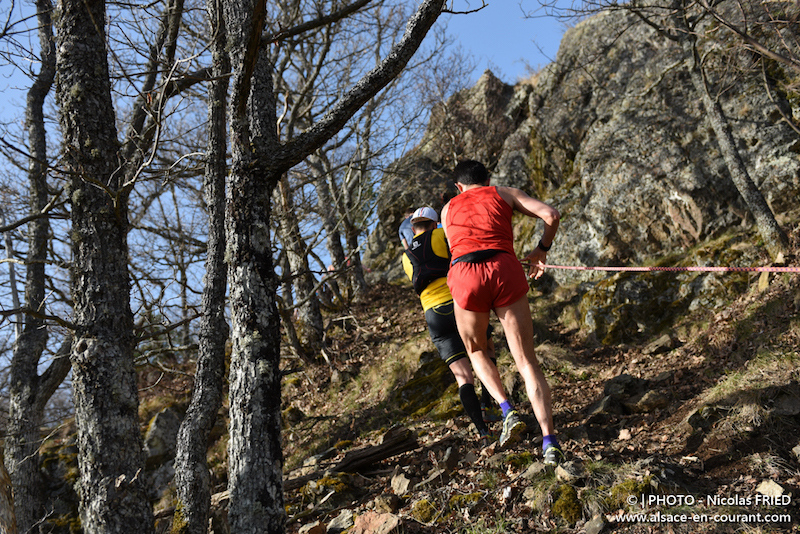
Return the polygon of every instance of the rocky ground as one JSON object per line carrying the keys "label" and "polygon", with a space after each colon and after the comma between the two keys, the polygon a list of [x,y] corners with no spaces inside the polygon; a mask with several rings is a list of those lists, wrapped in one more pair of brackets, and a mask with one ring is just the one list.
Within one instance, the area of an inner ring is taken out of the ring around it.
{"label": "rocky ground", "polygon": [[[328,333],[329,361],[307,366],[286,380],[285,398],[288,532],[466,532],[797,532],[800,521],[800,358],[800,276],[771,274],[769,280],[754,274],[744,292],[732,295],[724,307],[696,311],[658,336],[613,346],[602,345],[577,328],[567,328],[547,306],[564,295],[543,295],[534,288],[530,295],[537,325],[538,353],[553,390],[555,420],[568,463],[554,471],[541,465],[541,436],[534,418],[528,417],[529,429],[523,440],[507,450],[480,449],[467,417],[460,412],[456,389],[436,359],[415,294],[409,286],[384,284],[374,287],[362,304],[331,314]],[[532,414],[497,328],[496,335],[504,378],[521,412]],[[381,441],[394,438],[402,433],[401,451],[344,474],[335,470],[352,459],[381,449]],[[621,519],[621,513],[645,514]]]}

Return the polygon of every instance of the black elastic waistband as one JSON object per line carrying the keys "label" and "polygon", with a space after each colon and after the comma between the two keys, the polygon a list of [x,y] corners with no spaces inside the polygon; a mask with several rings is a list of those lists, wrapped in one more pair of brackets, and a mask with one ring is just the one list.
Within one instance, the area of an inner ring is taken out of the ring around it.
{"label": "black elastic waistband", "polygon": [[470,263],[479,263],[484,261],[494,256],[499,253],[504,252],[503,250],[493,249],[485,250],[472,252],[461,256],[452,260],[450,265],[461,262]]}

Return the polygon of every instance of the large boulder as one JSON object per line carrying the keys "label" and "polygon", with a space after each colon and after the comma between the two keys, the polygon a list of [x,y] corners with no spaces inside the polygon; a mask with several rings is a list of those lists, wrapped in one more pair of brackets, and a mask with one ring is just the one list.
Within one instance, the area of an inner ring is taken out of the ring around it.
{"label": "large boulder", "polygon": [[[531,151],[535,166],[532,188],[549,192],[549,200],[562,211],[562,226],[549,260],[555,264],[582,265],[637,264],[692,246],[729,227],[753,220],[730,178],[699,96],[688,78],[683,50],[625,12],[606,12],[583,21],[565,33],[556,61],[544,69],[530,98],[530,116],[534,124]],[[750,174],[776,212],[792,209],[791,201],[800,191],[800,162],[797,157],[798,136],[785,122],[765,90],[759,72],[743,73],[720,99]],[[553,273],[561,281],[592,278],[586,273],[564,271]]]}
{"label": "large boulder", "polygon": [[510,141],[525,119],[530,86],[513,87],[501,81],[487,70],[474,86],[457,94],[446,104],[432,110],[431,120],[421,143],[395,163],[383,177],[377,209],[378,223],[370,235],[363,259],[366,265],[379,276],[391,280],[404,277],[399,259],[402,249],[397,233],[406,209],[428,205],[439,211],[446,201],[457,193],[451,178],[451,171],[455,164],[453,154],[469,154],[473,158],[485,161],[490,168],[495,168],[499,158],[508,153],[505,158],[513,161],[507,166],[510,175],[505,182],[522,185],[525,173],[519,169],[520,152],[513,156],[503,147],[510,144],[524,153],[525,140]]}
{"label": "large boulder", "polygon": [[[751,225],[753,220],[729,176],[701,100],[690,82],[682,49],[624,10],[595,14],[566,31],[556,59],[529,82],[507,87],[487,71],[475,87],[458,94],[434,113],[424,141],[400,160],[395,171],[384,179],[378,211],[380,220],[370,238],[366,256],[369,266],[381,273],[394,266],[394,278],[403,274],[398,271],[400,248],[396,233],[405,206],[427,204],[439,208],[456,157],[479,159],[486,163],[496,184],[517,186],[557,207],[562,215],[561,227],[548,260],[553,264],[585,266],[636,265],[682,251],[740,225]],[[797,208],[795,200],[800,192],[800,139],[782,116],[798,115],[789,92],[778,90],[789,85],[788,75],[777,68],[771,69],[773,90],[768,94],[759,68],[723,80],[719,70],[708,70],[713,87],[728,89],[718,96],[751,176],[777,215]],[[559,270],[551,273],[558,283],[586,282],[606,277],[596,272]],[[701,54],[718,43],[700,41]],[[463,120],[457,127],[447,121]]]}

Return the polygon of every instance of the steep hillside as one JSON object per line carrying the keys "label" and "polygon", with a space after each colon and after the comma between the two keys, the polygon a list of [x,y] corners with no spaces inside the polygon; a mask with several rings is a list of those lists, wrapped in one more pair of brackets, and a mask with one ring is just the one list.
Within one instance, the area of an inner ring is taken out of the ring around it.
{"label": "steep hillside", "polygon": [[[586,19],[566,33],[556,60],[529,82],[510,87],[487,71],[477,84],[436,109],[423,142],[401,160],[383,180],[376,227],[364,258],[372,270],[370,293],[359,302],[325,315],[325,351],[312,361],[300,361],[285,348],[282,399],[288,532],[410,533],[605,532],[800,532],[800,274],[689,272],[612,273],[553,270],[532,286],[529,296],[536,329],[537,352],[553,391],[555,421],[568,462],[552,472],[541,463],[541,436],[497,323],[495,334],[503,380],[528,424],[528,431],[511,450],[482,449],[461,408],[453,377],[435,354],[416,294],[403,278],[396,230],[405,208],[422,205],[438,207],[454,192],[448,178],[454,154],[486,161],[495,183],[520,187],[557,207],[564,217],[549,261],[564,266],[748,266],[773,264],[722,163],[716,141],[681,63],[680,50],[620,11]],[[725,82],[720,98],[746,164],[793,243],[781,265],[797,265],[800,242],[800,142],[784,117],[800,115],[789,75],[773,67],[767,80],[777,104],[763,90],[762,72],[746,71]],[[191,388],[193,362],[166,360],[140,372],[140,421],[146,444],[147,478],[160,532],[170,532],[175,503],[172,460],[176,430]],[[68,422],[48,435],[41,452],[53,511],[43,531],[80,533],[75,486],[77,463],[74,426]],[[227,407],[222,407],[207,450],[214,496],[212,532],[227,533]],[[514,221],[519,256],[535,245],[541,232],[528,220]]]}
{"label": "steep hillside", "polygon": [[[522,441],[509,450],[481,449],[460,404],[454,381],[431,344],[417,296],[408,283],[377,282],[363,301],[326,316],[326,357],[301,363],[286,350],[283,396],[285,483],[289,532],[359,532],[499,533],[514,532],[798,532],[800,483],[800,274],[658,272],[604,274],[594,283],[559,284],[551,276],[534,283],[529,296],[536,329],[537,352],[553,390],[555,420],[568,462],[554,472],[541,464],[541,437],[497,324],[495,336],[505,383],[530,426]],[[146,436],[147,478],[159,520],[159,532],[169,532],[174,505],[171,458],[177,425],[190,388],[191,364],[165,361],[163,367],[144,369],[140,376],[142,429]],[[77,472],[74,428],[68,423],[50,435],[42,450],[55,514],[47,520],[48,532],[80,532],[73,484]],[[739,228],[661,261],[674,265],[764,264],[765,255],[752,228]],[[208,450],[214,496],[213,533],[225,533],[227,418],[222,408]],[[797,265],[800,219],[785,220],[793,242],[789,265]],[[536,230],[521,220],[515,225],[520,248]],[[647,515],[622,518],[623,513]]]}
{"label": "steep hillside", "polygon": [[[663,320],[658,330],[649,327],[623,341],[599,338],[585,320],[592,301],[614,293],[614,287],[659,277],[659,272],[605,275],[591,294],[581,284],[559,285],[551,281],[537,282],[529,295],[536,323],[537,351],[553,389],[555,419],[569,462],[554,472],[541,465],[541,437],[498,328],[496,333],[504,379],[530,425],[524,440],[508,451],[481,450],[467,417],[461,413],[454,382],[435,356],[416,297],[409,284],[376,284],[365,303],[330,318],[331,364],[321,363],[286,380],[287,495],[291,532],[330,532],[357,522],[350,532],[740,532],[797,532],[800,511],[800,339],[800,274],[704,274],[679,282],[678,294],[692,293],[691,286],[717,286],[713,301],[701,299]],[[703,243],[675,261],[708,261],[720,246],[743,249],[742,254],[764,254],[746,243],[755,241],[753,232],[739,229],[722,243]],[[651,309],[621,311],[634,303],[613,305],[632,324],[646,325]],[[797,219],[789,223],[796,252],[800,229]],[[620,520],[619,513],[646,513],[645,518]]]}

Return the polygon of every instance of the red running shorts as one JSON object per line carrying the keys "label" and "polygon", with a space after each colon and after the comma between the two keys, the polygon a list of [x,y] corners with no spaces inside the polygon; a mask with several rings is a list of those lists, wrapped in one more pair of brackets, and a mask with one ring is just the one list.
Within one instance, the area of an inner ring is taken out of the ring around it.
{"label": "red running shorts", "polygon": [[488,312],[496,308],[509,306],[528,293],[529,287],[528,281],[522,265],[514,255],[506,252],[501,252],[478,263],[457,262],[450,267],[447,278],[447,283],[454,300],[459,307],[466,310],[478,312]]}

